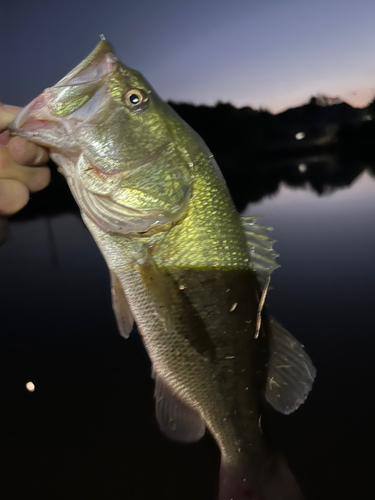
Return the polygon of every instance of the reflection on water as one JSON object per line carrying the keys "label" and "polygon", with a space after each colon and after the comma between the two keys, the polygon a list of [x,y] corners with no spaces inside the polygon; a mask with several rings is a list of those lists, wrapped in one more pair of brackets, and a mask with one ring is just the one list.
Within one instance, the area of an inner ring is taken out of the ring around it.
{"label": "reflection on water", "polygon": [[315,156],[293,160],[286,160],[270,163],[259,163],[247,169],[248,160],[245,153],[236,155],[220,156],[218,159],[231,191],[238,209],[242,211],[249,201],[258,201],[271,194],[276,194],[283,183],[291,187],[297,187],[314,191],[320,195],[330,193],[351,185],[356,178],[369,166],[362,162],[346,161],[335,156]]}
{"label": "reflection on water", "polygon": [[[2,499],[123,499],[142,500],[151,498],[212,500],[219,456],[209,436],[197,444],[186,446],[170,442],[161,436],[154,421],[150,364],[139,338],[134,332],[127,342],[118,335],[110,304],[108,272],[101,256],[65,191],[52,213],[47,210],[54,200],[53,190],[33,199],[28,211],[10,221],[9,239],[0,249],[0,288],[1,312],[0,363],[3,425],[1,429]],[[370,430],[373,421],[371,371],[374,343],[372,314],[375,278],[375,181],[370,171],[361,166],[342,166],[335,160],[312,161],[307,159],[290,165],[268,165],[251,172],[226,171],[235,200],[247,215],[263,215],[262,224],[273,226],[281,268],[275,271],[268,300],[273,315],[304,343],[318,370],[315,386],[305,405],[287,418],[267,410],[264,424],[287,456],[309,500],[368,498],[374,486],[368,456]]]}

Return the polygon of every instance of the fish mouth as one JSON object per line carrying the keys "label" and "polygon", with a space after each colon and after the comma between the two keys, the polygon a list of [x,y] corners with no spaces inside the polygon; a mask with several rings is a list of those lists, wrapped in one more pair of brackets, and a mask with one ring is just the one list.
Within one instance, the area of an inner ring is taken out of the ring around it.
{"label": "fish mouth", "polygon": [[[48,88],[19,112],[8,127],[10,133],[31,139],[44,146],[54,146],[49,143],[52,131],[56,134],[62,134],[71,133],[72,127],[77,126],[94,114],[101,105],[99,101],[106,92],[100,91],[109,75],[115,70],[118,61],[110,44],[105,40],[101,40],[94,50],[78,65],[74,68],[56,84],[52,87]],[[57,105],[66,93],[82,92],[87,89],[91,90],[92,94],[88,100],[89,106],[85,104],[78,109],[65,115],[56,111]]]}
{"label": "fish mouth", "polygon": [[20,111],[8,127],[10,133],[24,136],[32,133],[42,128],[51,128],[57,126],[57,120],[54,120],[53,117],[46,113],[46,104],[44,94],[41,94]]}
{"label": "fish mouth", "polygon": [[105,40],[101,40],[94,50],[78,65],[74,68],[54,86],[57,87],[62,87],[76,85],[95,81],[111,74],[115,68],[118,61],[114,53],[114,50],[110,43]]}
{"label": "fish mouth", "polygon": [[48,110],[44,94],[41,94],[18,113],[12,122],[8,125],[9,135],[16,135],[30,140],[41,146],[48,147],[52,147],[56,145],[56,137],[62,138],[66,136],[66,129],[63,123],[54,117]]}

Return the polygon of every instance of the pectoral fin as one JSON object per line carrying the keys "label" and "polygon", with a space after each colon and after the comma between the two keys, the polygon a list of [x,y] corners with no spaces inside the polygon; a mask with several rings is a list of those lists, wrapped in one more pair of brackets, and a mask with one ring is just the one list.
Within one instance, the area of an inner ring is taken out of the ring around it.
{"label": "pectoral fin", "polygon": [[183,403],[174,395],[172,391],[157,374],[155,377],[155,389],[156,417],[161,430],[166,436],[174,440],[186,442],[195,442],[202,438],[205,433],[205,423],[197,412]]}
{"label": "pectoral fin", "polygon": [[316,370],[309,357],[304,350],[302,345],[286,330],[275,319],[270,318],[271,331],[270,350],[270,357],[268,365],[267,383],[265,391],[265,395],[268,402],[277,410],[285,414],[289,414],[295,411],[305,400],[312,387],[313,382],[316,375]]}
{"label": "pectoral fin", "polygon": [[168,288],[166,279],[159,269],[152,255],[151,248],[148,248],[146,253],[136,260],[138,264],[141,277],[145,287],[149,294],[150,300],[153,304],[158,315],[164,323],[167,330],[172,331],[174,327],[172,312],[172,302]]}
{"label": "pectoral fin", "polygon": [[134,323],[134,319],[128,304],[123,290],[120,281],[117,276],[113,271],[110,271],[111,283],[112,305],[115,314],[116,320],[120,335],[124,337],[124,338],[128,338],[133,328]]}

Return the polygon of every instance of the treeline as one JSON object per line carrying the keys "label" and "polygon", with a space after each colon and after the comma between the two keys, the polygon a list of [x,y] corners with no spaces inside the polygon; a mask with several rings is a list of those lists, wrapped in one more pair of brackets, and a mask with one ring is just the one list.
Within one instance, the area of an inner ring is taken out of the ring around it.
{"label": "treeline", "polygon": [[337,98],[330,98],[326,96],[315,96],[306,104],[275,115],[266,110],[255,110],[249,107],[237,108],[229,103],[219,103],[215,106],[195,105],[183,103],[169,103],[181,117],[199,133],[214,153],[246,151],[249,156],[261,159],[300,156],[303,150],[307,154],[317,154],[329,151],[337,151],[341,148],[356,149],[359,145],[368,148],[374,145],[373,134],[375,127],[373,120],[375,116],[375,100],[364,109],[354,108]]}
{"label": "treeline", "polygon": [[254,110],[250,107],[236,108],[232,104],[219,102],[216,106],[210,106],[202,105],[196,106],[191,104],[170,102],[169,103],[180,116],[203,138],[206,143],[212,150],[231,151],[240,149],[255,150],[264,143],[267,135],[273,128],[273,115],[265,110]]}

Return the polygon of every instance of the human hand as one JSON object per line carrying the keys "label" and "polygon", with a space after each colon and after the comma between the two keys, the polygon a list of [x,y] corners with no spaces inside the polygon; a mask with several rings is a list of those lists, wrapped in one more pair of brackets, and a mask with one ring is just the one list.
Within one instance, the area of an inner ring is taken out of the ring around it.
{"label": "human hand", "polygon": [[28,202],[30,194],[44,189],[50,183],[50,170],[46,165],[49,158],[47,150],[21,137],[14,137],[9,140],[8,132],[4,130],[21,108],[14,106],[2,105],[0,102],[0,215],[11,215],[22,209]]}

